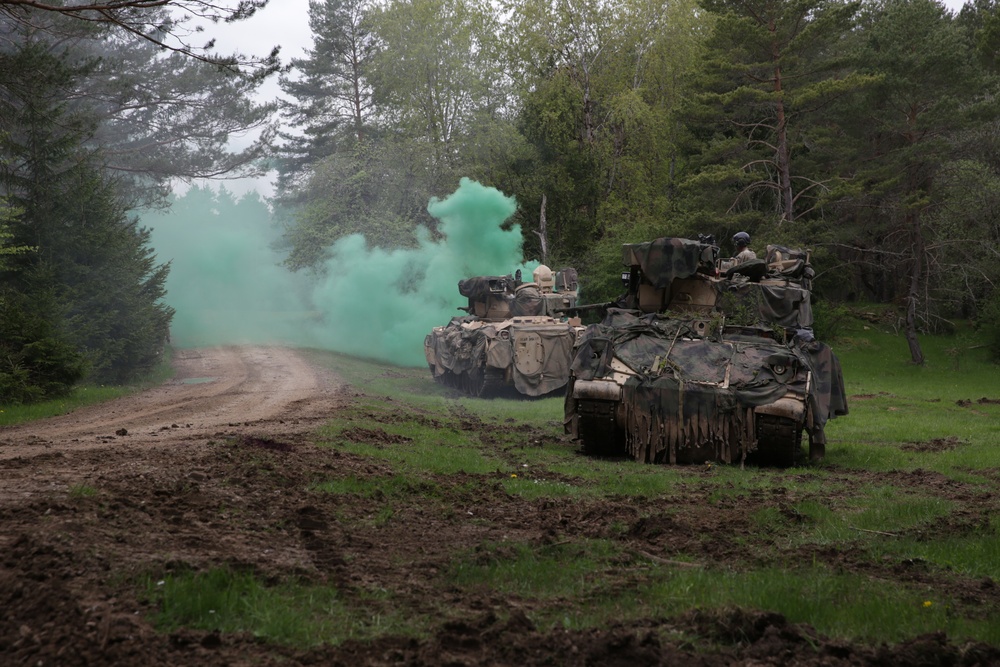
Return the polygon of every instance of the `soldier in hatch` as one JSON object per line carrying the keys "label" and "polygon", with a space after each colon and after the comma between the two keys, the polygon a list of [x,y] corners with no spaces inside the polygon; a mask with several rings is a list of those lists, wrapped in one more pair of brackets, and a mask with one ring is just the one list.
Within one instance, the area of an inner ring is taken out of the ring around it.
{"label": "soldier in hatch", "polygon": [[753,260],[757,259],[755,252],[749,248],[750,240],[750,235],[746,232],[741,231],[735,234],[732,240],[736,248],[736,253],[733,259],[733,266],[738,265]]}

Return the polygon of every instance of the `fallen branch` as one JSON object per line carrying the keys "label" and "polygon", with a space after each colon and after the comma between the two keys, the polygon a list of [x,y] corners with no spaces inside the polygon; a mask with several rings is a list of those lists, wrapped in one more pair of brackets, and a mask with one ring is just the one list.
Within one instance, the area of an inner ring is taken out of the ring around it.
{"label": "fallen branch", "polygon": [[886,536],[899,537],[899,534],[893,533],[874,530],[863,529],[851,526],[850,528],[857,531]]}
{"label": "fallen branch", "polygon": [[685,567],[703,567],[703,565],[699,563],[680,561],[663,558],[638,549],[632,549],[633,554],[637,555],[657,563],[667,565],[671,565]]}

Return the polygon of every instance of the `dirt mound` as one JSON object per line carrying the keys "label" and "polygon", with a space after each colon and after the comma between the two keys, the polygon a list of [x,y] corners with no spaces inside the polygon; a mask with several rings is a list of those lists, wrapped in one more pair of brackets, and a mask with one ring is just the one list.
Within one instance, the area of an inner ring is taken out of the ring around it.
{"label": "dirt mound", "polygon": [[963,444],[962,440],[954,436],[944,438],[935,438],[928,441],[906,443],[900,447],[903,451],[920,452],[938,452],[951,450],[956,448]]}

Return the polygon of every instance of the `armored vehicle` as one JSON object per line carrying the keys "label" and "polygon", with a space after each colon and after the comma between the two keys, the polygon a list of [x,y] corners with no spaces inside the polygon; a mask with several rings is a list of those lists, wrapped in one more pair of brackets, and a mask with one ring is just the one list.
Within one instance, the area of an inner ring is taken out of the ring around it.
{"label": "armored vehicle", "polygon": [[848,413],[840,364],[830,348],[813,338],[810,292],[813,273],[808,252],[769,245],[765,258],[739,264],[719,259],[719,249],[709,237],[698,241],[670,237],[623,247],[627,292],[607,311],[602,323],[588,326],[576,346],[565,403],[565,430],[582,442],[585,453],[628,456],[649,463],[754,462],[767,465],[792,466],[799,457],[803,431],[808,433],[810,459],[820,459],[825,451],[824,425],[830,418]]}
{"label": "armored vehicle", "polygon": [[468,305],[460,308],[468,315],[455,317],[447,325],[436,327],[426,336],[424,346],[426,359],[435,380],[456,388],[471,396],[494,395],[509,387],[526,396],[540,396],[564,388],[569,376],[569,366],[576,337],[583,329],[578,319],[568,317],[562,312],[576,305],[578,283],[577,272],[570,267],[555,273],[543,264],[533,271],[533,282],[522,282],[518,271],[514,276],[482,276],[459,281],[459,293],[468,299]]}

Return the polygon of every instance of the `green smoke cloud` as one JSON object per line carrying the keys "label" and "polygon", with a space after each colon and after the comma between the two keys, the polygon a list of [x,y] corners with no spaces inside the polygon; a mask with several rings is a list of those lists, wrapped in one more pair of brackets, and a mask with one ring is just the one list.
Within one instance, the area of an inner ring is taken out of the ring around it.
{"label": "green smoke cloud", "polygon": [[433,239],[428,229],[418,229],[418,247],[392,250],[370,248],[360,234],[340,239],[333,247],[322,278],[310,280],[303,274],[294,274],[281,267],[282,254],[273,249],[278,237],[266,206],[255,193],[236,200],[226,192],[214,193],[207,189],[192,189],[165,214],[147,213],[142,222],[153,229],[152,239],[159,261],[171,261],[166,300],[177,312],[171,329],[174,344],[188,346],[268,342],[317,347],[413,366],[424,366],[423,338],[434,326],[446,324],[466,301],[457,291],[457,281],[476,275],[503,275],[521,269],[529,274],[538,262],[524,263],[520,226],[502,227],[516,210],[515,199],[469,179],[462,179],[458,189],[444,200],[431,199],[427,211],[439,221],[440,239]]}
{"label": "green smoke cloud", "polygon": [[477,275],[504,275],[520,268],[530,271],[531,266],[523,266],[521,229],[517,224],[506,230],[501,226],[516,210],[515,199],[469,179],[462,179],[457,191],[443,200],[431,200],[427,211],[440,221],[441,241],[432,240],[426,229],[420,229],[417,248],[388,251],[367,248],[363,237],[355,235],[340,240],[334,245],[332,257],[326,264],[327,278],[314,292],[314,304],[326,317],[321,339],[326,347],[351,354],[387,360],[398,364],[419,366],[426,363],[423,352],[423,338],[435,326],[447,323],[465,301],[457,291],[458,280]]}
{"label": "green smoke cloud", "polygon": [[165,213],[147,213],[141,221],[152,229],[152,243],[160,262],[170,261],[171,268],[166,285],[166,300],[176,311],[171,327],[171,342],[182,347],[253,343],[309,344],[308,329],[300,326],[308,313],[308,285],[304,277],[292,274],[280,265],[281,256],[271,248],[278,235],[271,222],[269,208],[255,192],[237,199],[224,189],[217,193],[208,188],[192,188]]}

